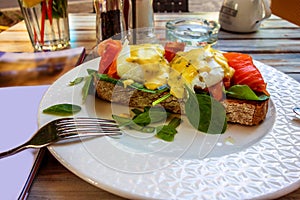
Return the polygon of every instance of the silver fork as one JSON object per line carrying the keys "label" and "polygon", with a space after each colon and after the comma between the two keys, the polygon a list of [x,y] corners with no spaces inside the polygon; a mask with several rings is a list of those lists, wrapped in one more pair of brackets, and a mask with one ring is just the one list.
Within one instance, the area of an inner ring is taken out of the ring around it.
{"label": "silver fork", "polygon": [[80,117],[78,118],[63,118],[57,119],[48,123],[39,129],[28,141],[23,144],[19,146],[4,152],[0,153],[0,159],[14,154],[28,148],[41,148],[56,142],[72,138],[84,137],[101,136],[113,136],[122,135],[122,131],[118,127],[118,126],[114,120],[105,119],[97,118],[90,118]]}

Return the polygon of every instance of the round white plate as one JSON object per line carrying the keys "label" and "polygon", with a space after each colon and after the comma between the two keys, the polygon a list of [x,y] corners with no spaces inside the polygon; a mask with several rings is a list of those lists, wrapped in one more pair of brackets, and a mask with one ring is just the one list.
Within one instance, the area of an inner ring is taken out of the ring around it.
{"label": "round white plate", "polygon": [[[249,127],[229,124],[228,128],[223,135],[210,135],[197,132],[189,125],[187,119],[183,117],[183,122],[178,129],[174,142],[165,142],[149,134],[127,131],[123,136],[114,138],[108,137],[97,138],[70,143],[57,144],[49,147],[50,152],[68,169],[89,183],[115,194],[128,198],[159,199],[240,199],[263,198],[274,198],[290,192],[298,187],[300,182],[300,123],[293,113],[292,108],[296,105],[300,105],[300,84],[293,79],[271,67],[255,61],[255,63],[262,73],[268,85],[268,90],[271,95],[271,99],[267,116],[264,122],[259,126]],[[44,96],[40,105],[38,118],[40,126],[56,118],[56,116],[43,114],[42,110],[52,105],[60,103],[71,103],[79,105],[83,108],[76,116],[85,116],[111,118],[112,112],[116,114],[129,112],[127,107],[109,104],[98,99],[93,94],[88,97],[86,103],[82,105],[82,96],[81,91],[83,83],[72,87],[67,84],[77,77],[87,75],[86,69],[98,69],[99,58],[80,65],[63,76],[52,85]]]}

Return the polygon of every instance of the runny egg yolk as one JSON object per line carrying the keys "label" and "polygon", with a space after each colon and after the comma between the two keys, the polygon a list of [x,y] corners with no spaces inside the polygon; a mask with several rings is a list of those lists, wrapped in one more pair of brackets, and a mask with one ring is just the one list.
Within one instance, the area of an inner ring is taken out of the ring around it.
{"label": "runny egg yolk", "polygon": [[213,85],[221,81],[226,76],[232,76],[234,72],[232,68],[228,64],[222,53],[216,50],[211,48],[210,46],[205,46],[207,47],[201,48],[193,49],[186,52],[179,52],[175,57],[170,64],[171,68],[169,75],[168,83],[171,89],[171,94],[179,98],[183,98],[184,94],[184,85],[186,85],[192,89],[196,86],[204,89]]}
{"label": "runny egg yolk", "polygon": [[161,45],[157,44],[143,44],[139,45],[131,45],[123,48],[122,52],[121,52],[117,62],[118,69],[118,75],[123,79],[131,79],[138,82],[143,83],[146,88],[154,90],[163,85],[167,84],[168,74],[168,70],[169,66],[168,63],[164,57],[164,49]]}

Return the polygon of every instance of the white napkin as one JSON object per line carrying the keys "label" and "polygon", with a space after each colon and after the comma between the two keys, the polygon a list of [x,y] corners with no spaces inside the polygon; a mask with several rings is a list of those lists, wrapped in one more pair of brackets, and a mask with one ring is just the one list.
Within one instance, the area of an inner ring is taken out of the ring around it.
{"label": "white napkin", "polygon": [[[38,128],[37,121],[38,107],[43,95],[49,86],[25,86],[21,87],[8,87],[0,88],[0,152],[10,149],[28,140],[35,132]],[[39,157],[40,150],[27,149],[17,154],[4,158],[0,159],[0,199],[7,199],[5,200],[16,199],[26,197],[26,193],[29,187],[36,170],[34,167]]]}

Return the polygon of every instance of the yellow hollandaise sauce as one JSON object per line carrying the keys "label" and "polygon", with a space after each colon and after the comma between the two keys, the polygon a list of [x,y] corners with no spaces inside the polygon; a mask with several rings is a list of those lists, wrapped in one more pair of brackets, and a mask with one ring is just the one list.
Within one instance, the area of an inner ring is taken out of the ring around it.
{"label": "yellow hollandaise sauce", "polygon": [[117,67],[118,75],[123,79],[132,80],[143,84],[148,89],[154,90],[162,86],[167,84],[169,85],[171,94],[178,98],[183,98],[185,93],[185,84],[192,89],[196,86],[204,89],[213,85],[223,80],[224,76],[232,78],[234,71],[228,64],[226,59],[220,51],[214,49],[209,46],[206,46],[202,48],[193,49],[183,52],[178,52],[170,64],[164,57],[164,47],[159,44],[141,44],[139,45],[124,45],[124,46],[117,60]]}
{"label": "yellow hollandaise sauce", "polygon": [[174,59],[170,62],[171,69],[169,75],[169,79],[168,83],[171,89],[171,94],[179,98],[183,98],[184,94],[184,85],[186,85],[192,89],[196,86],[204,89],[213,85],[223,80],[224,76],[233,76],[234,71],[228,64],[226,59],[220,51],[213,49],[209,46],[205,46],[204,48],[199,48],[190,50],[185,52],[181,52],[177,53]]}

